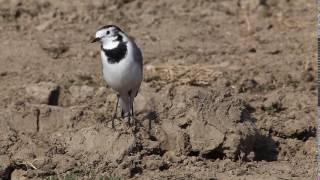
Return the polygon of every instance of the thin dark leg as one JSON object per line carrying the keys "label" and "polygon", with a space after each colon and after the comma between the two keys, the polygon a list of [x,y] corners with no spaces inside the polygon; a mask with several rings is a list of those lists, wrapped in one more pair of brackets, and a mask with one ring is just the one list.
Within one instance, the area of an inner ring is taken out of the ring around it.
{"label": "thin dark leg", "polygon": [[[133,118],[134,116],[133,105],[133,101],[131,100],[131,114]],[[129,98],[131,99],[131,97]]]}
{"label": "thin dark leg", "polygon": [[124,114],[125,116],[123,109],[121,109],[121,118],[124,118]]}
{"label": "thin dark leg", "polygon": [[136,126],[136,120],[134,114],[133,101],[133,97],[130,96],[131,102],[130,106],[131,104],[131,114],[133,121],[134,126]]}
{"label": "thin dark leg", "polygon": [[130,113],[133,120],[133,124],[136,128],[136,120],[134,114],[134,107],[132,106],[134,106],[132,94],[132,91],[129,92],[130,104],[130,109],[131,113]]}
{"label": "thin dark leg", "polygon": [[130,111],[132,107],[131,102],[131,89],[128,94],[129,96],[129,113],[128,118],[129,116],[128,123],[130,124],[131,117],[132,115]]}
{"label": "thin dark leg", "polygon": [[112,119],[112,127],[114,130],[114,121],[117,115],[117,112],[119,100],[120,95],[118,93],[117,95],[117,99],[115,111]]}
{"label": "thin dark leg", "polygon": [[133,110],[133,100],[131,96],[132,95],[132,91],[129,91],[129,99],[130,97],[129,101],[130,105],[130,110],[131,112],[130,113],[132,117],[134,117]]}

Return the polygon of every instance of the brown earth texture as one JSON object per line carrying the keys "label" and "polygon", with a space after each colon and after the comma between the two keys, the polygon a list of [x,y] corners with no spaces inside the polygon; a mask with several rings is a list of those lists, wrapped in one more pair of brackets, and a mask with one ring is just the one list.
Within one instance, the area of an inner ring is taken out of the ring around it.
{"label": "brown earth texture", "polygon": [[[213,180],[312,179],[316,178],[316,46],[316,3],[310,0],[169,0],[109,0],[83,1],[29,0],[0,0],[0,175],[4,179],[168,179],[209,179]],[[116,94],[103,80],[101,70],[100,45],[88,43],[97,29],[105,24],[116,24],[133,37],[142,50],[144,58],[144,78],[138,95],[135,100],[135,124],[128,125],[123,119],[115,119],[115,129],[111,128],[111,118],[115,108]]]}

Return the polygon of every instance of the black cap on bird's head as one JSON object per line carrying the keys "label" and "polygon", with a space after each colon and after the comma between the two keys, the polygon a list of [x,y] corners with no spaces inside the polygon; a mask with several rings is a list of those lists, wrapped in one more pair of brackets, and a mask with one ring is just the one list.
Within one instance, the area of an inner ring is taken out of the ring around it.
{"label": "black cap on bird's head", "polygon": [[103,29],[107,29],[112,27],[113,28],[119,30],[117,31],[122,31],[118,26],[114,25],[106,25],[104,26],[103,26],[96,31],[98,31]]}
{"label": "black cap on bird's head", "polygon": [[98,29],[95,35],[95,38],[92,39],[91,42],[92,43],[99,41],[101,41],[101,39],[105,38],[109,38],[117,36],[119,32],[123,32],[118,26],[114,25],[106,25]]}

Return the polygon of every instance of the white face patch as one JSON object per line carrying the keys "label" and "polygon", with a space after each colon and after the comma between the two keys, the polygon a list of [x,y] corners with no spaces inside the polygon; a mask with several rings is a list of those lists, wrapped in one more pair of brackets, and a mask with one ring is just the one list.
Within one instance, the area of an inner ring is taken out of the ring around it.
{"label": "white face patch", "polygon": [[114,49],[114,48],[118,47],[118,46],[120,42],[116,41],[107,41],[101,40],[104,41],[102,46],[103,46],[104,49]]}
{"label": "white face patch", "polygon": [[102,30],[97,31],[95,37],[98,38],[103,38],[106,34],[107,29],[106,31],[106,29],[102,29]]}

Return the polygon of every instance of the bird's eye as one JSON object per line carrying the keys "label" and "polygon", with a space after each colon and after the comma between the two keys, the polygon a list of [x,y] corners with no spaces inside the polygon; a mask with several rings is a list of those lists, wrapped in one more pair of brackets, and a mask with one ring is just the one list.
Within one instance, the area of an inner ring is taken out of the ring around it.
{"label": "bird's eye", "polygon": [[110,35],[110,31],[106,31],[107,36],[109,33]]}

